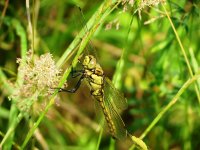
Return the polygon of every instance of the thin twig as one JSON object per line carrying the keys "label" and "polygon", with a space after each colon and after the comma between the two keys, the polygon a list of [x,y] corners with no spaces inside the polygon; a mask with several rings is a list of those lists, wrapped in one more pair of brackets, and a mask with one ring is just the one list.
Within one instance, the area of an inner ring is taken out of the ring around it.
{"label": "thin twig", "polygon": [[5,17],[6,12],[9,2],[9,0],[5,0],[5,3],[2,13],[0,20],[0,29],[3,21],[4,15]]}
{"label": "thin twig", "polygon": [[[191,78],[192,76],[193,78],[194,74],[190,65],[189,60],[187,57],[186,52],[181,41],[177,32],[171,19],[163,3],[162,2],[162,6],[170,23],[173,30],[175,34],[177,40],[181,49],[183,55],[187,65]],[[199,90],[197,84],[199,83],[195,83],[195,88],[196,94],[200,105],[200,95]]]}
{"label": "thin twig", "polygon": [[[161,111],[151,123],[142,134],[139,138],[142,140],[152,129],[164,115],[175,103],[176,105],[176,103],[185,90],[194,82],[198,79],[200,78],[200,75],[199,74],[192,77],[193,78],[188,79],[177,93],[166,107],[161,110]],[[132,150],[135,146],[136,145],[131,145],[133,146],[129,149]]]}
{"label": "thin twig", "polygon": [[29,31],[31,35],[30,38],[31,36],[31,48],[33,51],[33,35],[34,37],[33,33],[33,29],[31,21],[30,10],[29,0],[26,0],[26,5],[27,17],[28,23]]}

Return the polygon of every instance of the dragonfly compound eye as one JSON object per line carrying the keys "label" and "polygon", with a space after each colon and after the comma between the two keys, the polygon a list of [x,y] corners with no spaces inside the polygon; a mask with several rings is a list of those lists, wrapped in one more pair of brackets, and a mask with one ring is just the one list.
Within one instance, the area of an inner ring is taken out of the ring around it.
{"label": "dragonfly compound eye", "polygon": [[87,57],[86,55],[83,61],[83,64],[84,68],[88,69],[91,70],[89,69],[94,69],[96,66],[96,60],[92,55],[88,55]]}
{"label": "dragonfly compound eye", "polygon": [[87,56],[85,56],[85,57],[82,64],[83,64],[84,67],[87,68],[90,61],[90,58]]}

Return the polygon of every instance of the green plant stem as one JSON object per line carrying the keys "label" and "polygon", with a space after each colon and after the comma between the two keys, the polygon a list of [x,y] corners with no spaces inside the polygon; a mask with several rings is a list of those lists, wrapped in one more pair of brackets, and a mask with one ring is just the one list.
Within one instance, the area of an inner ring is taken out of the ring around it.
{"label": "green plant stem", "polygon": [[0,29],[1,27],[3,22],[4,16],[5,18],[6,11],[8,7],[9,3],[9,0],[5,0],[4,8],[3,8],[0,19]]}
{"label": "green plant stem", "polygon": [[109,150],[115,150],[116,149],[115,146],[116,140],[115,140],[112,138],[110,138]]}
{"label": "green plant stem", "polygon": [[[9,126],[9,128],[4,137],[0,144],[0,149],[6,141],[10,136],[12,134],[16,127],[23,117],[24,116],[20,113],[17,118],[13,118],[12,124]],[[16,113],[15,110],[16,112],[16,107],[13,107],[13,104],[12,107],[14,108],[11,108],[12,113],[14,110],[14,113]],[[8,142],[12,142],[12,143],[14,142],[10,141]]]}
{"label": "green plant stem", "polygon": [[[34,132],[41,122],[51,106],[54,104],[54,100],[56,95],[58,92],[58,91],[57,89],[51,97],[49,102],[45,108],[45,109],[41,114],[36,122],[35,124],[34,122],[34,125],[29,131],[21,147],[21,149],[24,149],[30,139],[34,133]],[[70,73],[71,69],[67,69],[65,72],[61,81],[59,84],[60,86],[58,87],[60,87],[64,84],[67,77]]]}
{"label": "green plant stem", "polygon": [[116,88],[121,88],[122,74],[123,76],[124,68],[126,63],[127,57],[129,53],[129,49],[127,49],[128,41],[131,29],[131,28],[133,21],[134,16],[133,15],[130,21],[130,23],[127,34],[124,44],[123,51],[122,49],[122,54],[117,64],[116,70],[113,77],[113,81],[112,81]]}
{"label": "green plant stem", "polygon": [[[184,84],[178,92],[173,98],[168,105],[164,108],[162,110],[151,123],[147,128],[142,134],[139,138],[142,140],[151,130],[162,117],[178,100],[182,94],[189,86],[190,85],[198,79],[200,78],[200,75],[196,75],[194,76],[185,82]],[[134,148],[134,144],[130,149],[131,150]]]}
{"label": "green plant stem", "polygon": [[[199,66],[198,61],[195,57],[195,56],[194,52],[192,48],[189,48],[189,51],[191,59],[193,69],[196,75],[199,71]],[[197,80],[198,85],[197,83],[198,89],[200,89],[200,80]]]}
{"label": "green plant stem", "polygon": [[149,126],[143,133],[140,137],[140,139],[143,139],[148,133],[155,125],[166,112],[175,104],[182,94],[188,87],[190,85],[199,78],[200,78],[200,75],[196,75],[194,76],[190,79],[185,82],[185,83],[174,97],[170,102],[157,116]]}
{"label": "green plant stem", "polygon": [[[14,131],[14,127],[17,123],[18,125],[18,122],[16,123],[15,113],[12,113],[16,111],[14,108],[15,108],[14,104],[12,104],[11,109],[9,116],[9,126],[8,130],[2,140],[0,144],[0,148],[2,148],[3,144],[6,142],[10,135],[14,133],[15,132],[11,132]],[[2,85],[3,89],[7,89],[4,91],[8,93],[5,94],[10,95],[14,90],[9,84],[7,81],[8,81],[6,77],[1,68],[0,69],[0,84]],[[12,137],[14,136],[11,136],[11,138],[6,145],[6,147],[8,147],[9,148],[13,142],[12,141]]]}
{"label": "green plant stem", "polygon": [[[105,19],[120,3],[120,1],[119,1],[116,3],[115,4],[116,0],[111,2],[110,0],[106,0],[108,1],[104,1],[104,2],[94,14],[89,20],[86,25],[88,30],[89,30],[89,34],[87,35],[88,39],[90,39],[90,37],[94,34],[90,34],[92,29],[96,31],[97,27],[101,24],[102,24]],[[61,57],[58,61],[56,65],[59,67],[61,67],[63,63],[67,60],[67,57],[71,55],[74,51],[74,50],[78,45],[81,40],[87,33],[86,34],[85,29],[83,26],[83,28],[76,37],[73,41],[65,51]],[[84,43],[84,42],[81,42],[83,47]],[[86,42],[85,46],[89,40],[88,41],[86,39]]]}
{"label": "green plant stem", "polygon": [[101,128],[100,131],[99,137],[97,142],[96,149],[97,150],[99,150],[100,143],[102,138],[103,132],[103,128]]}
{"label": "green plant stem", "polygon": [[48,112],[49,108],[54,104],[54,101],[55,93],[52,98],[51,98],[49,103],[48,104],[45,108],[45,109],[42,113],[38,119],[36,123],[34,123],[33,127],[30,129],[21,147],[21,149],[24,149],[29,140],[32,136],[34,133],[34,132],[39,125],[42,120],[47,112]]}
{"label": "green plant stem", "polygon": [[[1,143],[1,146],[5,146],[2,148],[7,149],[11,149],[13,142],[15,131],[16,130],[14,130],[21,120],[23,116],[22,114],[18,114],[18,110],[14,101],[12,101],[11,108],[9,116],[9,123],[8,130],[5,135]],[[12,24],[16,31],[16,33],[20,38],[20,42],[21,50],[20,48],[21,56],[22,61],[25,61],[26,57],[27,47],[27,39],[25,30],[21,24],[17,19],[12,19]],[[10,87],[12,86],[8,84],[5,83],[8,81],[5,76],[2,79],[4,78],[4,86],[6,86],[10,88],[5,88],[9,90],[9,95],[13,93],[14,89]],[[19,73],[18,72],[17,79],[16,83],[18,84],[22,84],[23,82],[23,75]],[[2,71],[1,74],[3,74]]]}
{"label": "green plant stem", "polygon": [[[194,75],[188,59],[186,53],[186,52],[181,41],[177,32],[171,19],[163,3],[162,2],[162,6],[170,23],[173,30],[175,34],[177,40],[181,49],[183,55],[189,71],[191,77],[195,76]],[[195,83],[195,91],[198,99],[199,105],[200,103],[200,95],[197,84],[199,83]]]}
{"label": "green plant stem", "polygon": [[6,91],[7,93],[5,94],[9,95],[14,91],[13,87],[11,87],[7,81],[8,81],[6,77],[1,68],[0,66],[0,84],[1,84],[3,89],[6,89],[5,93]]}
{"label": "green plant stem", "polygon": [[[26,0],[26,7],[27,17],[28,23],[29,31],[31,35],[31,40],[30,38],[31,42],[30,40],[31,45],[31,49],[34,50],[34,32],[31,21],[30,8],[30,4],[29,0]],[[33,2],[34,4],[34,1]]]}
{"label": "green plant stem", "polygon": [[[11,143],[13,144],[15,148],[19,150],[20,149],[19,144],[18,146],[15,142]],[[6,135],[0,131],[0,136],[3,137]]]}

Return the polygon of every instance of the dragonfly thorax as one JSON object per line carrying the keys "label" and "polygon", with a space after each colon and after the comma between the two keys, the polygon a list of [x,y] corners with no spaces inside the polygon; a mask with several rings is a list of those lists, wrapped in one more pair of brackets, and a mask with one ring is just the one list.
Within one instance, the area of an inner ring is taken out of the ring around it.
{"label": "dragonfly thorax", "polygon": [[83,66],[85,70],[84,71],[85,78],[87,79],[91,89],[91,92],[93,96],[97,96],[101,95],[101,98],[103,93],[104,76],[103,71],[101,67],[97,62],[96,64],[96,60],[95,57],[91,55],[87,55],[86,57],[85,55],[83,62]]}
{"label": "dragonfly thorax", "polygon": [[103,70],[100,65],[96,62],[96,58],[95,57],[91,55],[88,55],[84,57],[83,63],[82,63],[84,68],[87,75],[94,74],[95,74],[99,76],[104,76],[104,74]]}

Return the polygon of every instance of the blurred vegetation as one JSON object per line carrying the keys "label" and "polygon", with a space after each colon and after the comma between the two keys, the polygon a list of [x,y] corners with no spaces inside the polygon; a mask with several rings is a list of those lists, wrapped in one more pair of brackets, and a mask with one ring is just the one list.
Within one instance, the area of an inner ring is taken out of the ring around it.
{"label": "blurred vegetation", "polygon": [[[170,149],[197,150],[200,146],[200,100],[199,96],[200,82],[195,74],[199,75],[200,50],[200,2],[196,0],[181,1],[169,0],[161,4],[141,7],[142,1],[138,1],[132,6],[131,1],[116,1],[60,0],[34,0],[29,2],[30,9],[26,9],[26,2],[21,0],[16,1],[0,0],[0,93],[0,133],[1,145],[3,149],[83,149],[134,149],[134,139],[113,140],[105,126],[101,126],[98,111],[87,87],[83,84],[75,94],[56,92],[47,99],[39,94],[39,99],[35,99],[35,105],[26,113],[20,111],[15,102],[7,97],[13,94],[16,85],[22,85],[23,81],[18,70],[17,57],[25,61],[28,50],[32,49],[35,56],[40,56],[46,53],[51,53],[58,67],[64,71],[59,87],[63,85],[66,79],[70,81],[70,66],[78,64],[78,58],[88,43],[92,43],[92,47],[96,50],[99,62],[106,74],[113,82],[124,94],[128,102],[128,108],[121,114],[126,127],[130,134],[141,138],[146,144],[148,149],[166,150]],[[76,81],[68,83],[69,87],[73,87]],[[105,128],[102,136],[100,131],[101,127]],[[83,15],[79,10],[77,6],[82,8]],[[158,116],[157,122],[152,121]],[[147,129],[150,124],[153,124],[151,128]],[[30,20],[26,17],[30,14]]]}

